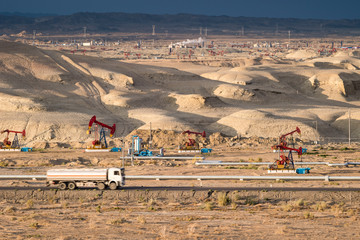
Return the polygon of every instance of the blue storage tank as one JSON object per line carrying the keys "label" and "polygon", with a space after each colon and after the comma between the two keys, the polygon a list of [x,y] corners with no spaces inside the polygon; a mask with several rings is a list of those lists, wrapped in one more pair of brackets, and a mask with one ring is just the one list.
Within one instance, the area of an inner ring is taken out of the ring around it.
{"label": "blue storage tank", "polygon": [[310,173],[310,168],[298,168],[297,170],[296,168],[296,173],[299,174],[306,174]]}

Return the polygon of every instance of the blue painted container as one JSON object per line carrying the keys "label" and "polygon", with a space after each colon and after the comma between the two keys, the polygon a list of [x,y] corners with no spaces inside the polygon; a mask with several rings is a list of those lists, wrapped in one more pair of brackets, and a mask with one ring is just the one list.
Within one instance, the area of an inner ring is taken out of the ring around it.
{"label": "blue painted container", "polygon": [[32,148],[28,147],[23,147],[22,149],[21,147],[21,152],[31,152],[32,150]]}
{"label": "blue painted container", "polygon": [[201,151],[201,153],[211,153],[212,149],[208,148],[202,148]]}
{"label": "blue painted container", "polygon": [[114,147],[109,151],[114,152],[121,152],[122,149],[117,147]]}
{"label": "blue painted container", "polygon": [[310,173],[310,168],[298,168],[297,170],[296,168],[296,173],[299,174],[306,174]]}

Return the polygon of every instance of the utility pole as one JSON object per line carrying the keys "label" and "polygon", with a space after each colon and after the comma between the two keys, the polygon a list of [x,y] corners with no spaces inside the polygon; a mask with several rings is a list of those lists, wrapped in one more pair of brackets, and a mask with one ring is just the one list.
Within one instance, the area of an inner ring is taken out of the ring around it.
{"label": "utility pole", "polygon": [[349,147],[351,144],[351,111],[349,107],[348,114],[348,132],[349,130],[348,134],[349,138],[348,141]]}
{"label": "utility pole", "polygon": [[157,25],[152,25],[152,30],[153,28],[152,35],[155,36],[155,26]]}
{"label": "utility pole", "polygon": [[207,26],[205,29],[205,36],[207,36]]}
{"label": "utility pole", "polygon": [[291,31],[289,29],[288,34],[289,43],[288,48],[290,48],[291,35]]}
{"label": "utility pole", "polygon": [[125,148],[124,137],[122,137],[122,151],[121,149],[122,153],[122,167],[125,167]]}
{"label": "utility pole", "polygon": [[134,139],[131,144],[131,166],[134,166],[134,148],[135,150],[134,143]]}
{"label": "utility pole", "polygon": [[37,30],[33,30],[33,45],[35,45],[36,31]]}
{"label": "utility pole", "polygon": [[152,145],[152,126],[150,121],[150,131],[149,144],[149,149],[151,149]]}

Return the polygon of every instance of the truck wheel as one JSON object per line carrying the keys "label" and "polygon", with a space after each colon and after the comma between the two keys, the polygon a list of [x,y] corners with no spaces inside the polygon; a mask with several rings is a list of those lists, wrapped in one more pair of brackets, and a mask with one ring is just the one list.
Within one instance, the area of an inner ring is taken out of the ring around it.
{"label": "truck wheel", "polygon": [[109,185],[109,188],[112,190],[116,190],[117,188],[117,186],[115,182],[111,182]]}
{"label": "truck wheel", "polygon": [[65,182],[61,182],[58,187],[59,187],[60,190],[65,190],[67,188],[67,184]]}
{"label": "truck wheel", "polygon": [[98,184],[97,182],[97,188],[100,190],[104,190],[106,186],[103,182],[99,182]]}
{"label": "truck wheel", "polygon": [[76,189],[76,184],[72,182],[68,183],[68,187],[71,191],[72,190]]}

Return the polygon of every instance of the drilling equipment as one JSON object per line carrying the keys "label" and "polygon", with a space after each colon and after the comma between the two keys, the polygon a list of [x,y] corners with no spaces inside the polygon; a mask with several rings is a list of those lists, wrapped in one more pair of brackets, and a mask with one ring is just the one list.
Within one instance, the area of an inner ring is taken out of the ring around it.
{"label": "drilling equipment", "polygon": [[[112,127],[108,125],[103,123],[96,120],[96,116],[94,115],[90,120],[89,122],[87,134],[91,134],[91,130],[94,124],[95,124],[94,129],[95,140],[92,142],[92,146],[87,148],[90,149],[107,149],[108,147],[105,134],[106,131],[110,131],[110,136],[111,138],[114,134],[116,130],[116,124],[112,124],[114,125]],[[99,127],[101,127],[100,132],[99,131]]]}
{"label": "drilling equipment", "polygon": [[[189,137],[187,142],[186,142],[184,146],[180,146],[180,150],[201,150],[199,149],[199,145],[195,140],[195,139]],[[191,134],[203,136],[201,137],[205,138],[206,136],[206,134],[204,130],[201,134],[201,132],[195,132],[188,130],[181,133],[184,134],[188,134],[188,136],[192,135]]]}
{"label": "drilling equipment", "polygon": [[[292,136],[295,133],[301,134],[300,130],[297,126],[295,130],[285,134],[281,135],[279,139],[279,144],[277,145],[272,146],[272,149],[278,152],[279,152],[279,159],[276,160],[273,164],[269,166],[269,173],[273,172],[277,172],[277,170],[282,170],[280,171],[286,170],[290,172],[295,172],[295,167],[292,152],[297,152],[298,156],[302,155],[303,151],[302,147],[297,148],[299,149],[289,147],[287,142],[286,137],[290,135]],[[288,156],[285,155],[285,151],[289,152]]]}
{"label": "drilling equipment", "polygon": [[[0,132],[2,133],[0,134],[4,133],[8,133],[3,141],[2,145],[0,145],[0,148],[3,149],[20,149],[20,147],[19,140],[17,135],[18,133],[22,135],[23,139],[25,138],[26,134],[25,129],[22,131],[16,131],[7,129]],[[15,133],[15,135],[13,141],[9,141],[9,134],[11,133]]]}

